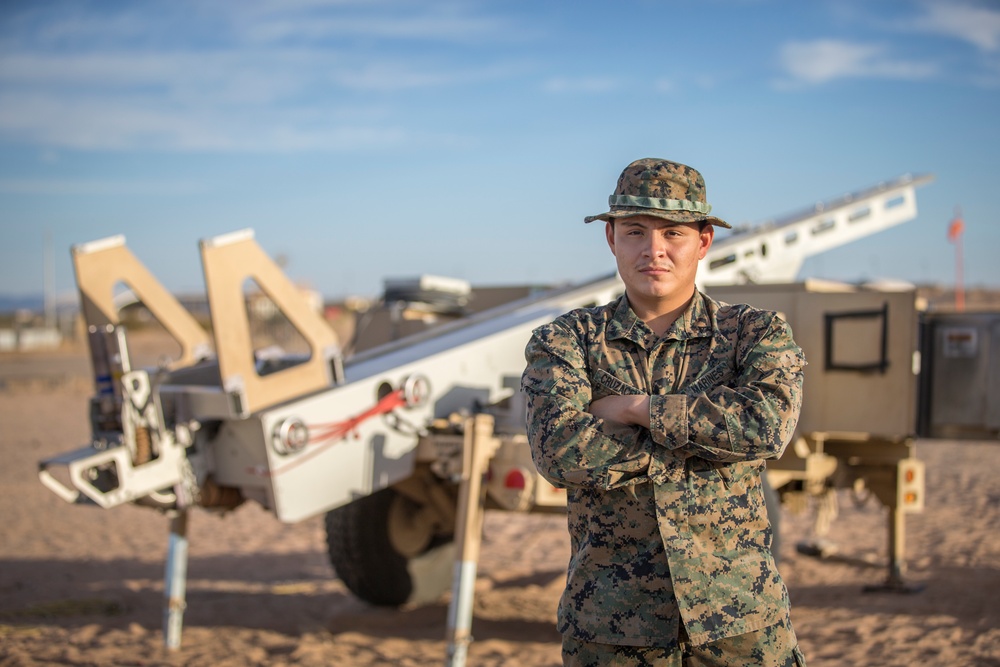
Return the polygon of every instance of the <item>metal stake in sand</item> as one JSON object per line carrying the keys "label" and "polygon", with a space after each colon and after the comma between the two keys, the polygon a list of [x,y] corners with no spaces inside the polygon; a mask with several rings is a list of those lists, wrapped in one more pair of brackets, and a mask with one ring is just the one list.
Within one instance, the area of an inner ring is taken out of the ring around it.
{"label": "metal stake in sand", "polygon": [[164,596],[165,600],[164,615],[164,641],[166,649],[175,650],[180,648],[184,612],[186,605],[185,599],[188,552],[187,528],[188,524],[188,510],[180,509],[172,516],[170,522],[170,532],[165,577]]}
{"label": "metal stake in sand", "polygon": [[463,458],[463,470],[458,499],[459,500],[455,541],[459,546],[454,568],[452,594],[448,613],[447,650],[446,667],[465,667],[468,647],[472,640],[471,631],[474,592],[484,515],[482,482],[487,464],[500,443],[492,437],[494,424],[492,416],[481,414],[466,420],[464,431]]}

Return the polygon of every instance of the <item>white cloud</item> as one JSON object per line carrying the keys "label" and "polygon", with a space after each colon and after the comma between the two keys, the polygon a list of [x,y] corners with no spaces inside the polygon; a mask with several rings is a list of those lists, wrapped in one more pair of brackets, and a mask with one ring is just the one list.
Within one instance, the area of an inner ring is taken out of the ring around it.
{"label": "white cloud", "polygon": [[477,4],[460,2],[412,2],[408,0],[257,0],[231,5],[217,5],[221,12],[228,13],[227,19],[242,40],[265,42],[287,40],[321,40],[334,37],[406,39],[463,42],[487,39],[506,40],[524,31],[523,27],[514,26],[507,18],[494,15],[474,13]]}
{"label": "white cloud", "polygon": [[14,54],[0,61],[0,84],[10,92],[11,88],[60,91],[64,94],[94,93],[140,95],[147,98],[182,101],[186,99],[209,105],[279,102],[286,98],[314,92],[320,97],[330,92],[330,84],[353,90],[392,92],[416,89],[479,83],[509,76],[520,68],[513,65],[490,65],[477,68],[438,67],[389,59],[372,59],[331,51],[292,49],[263,51],[232,51],[161,53],[105,53],[73,55],[24,53]]}
{"label": "white cloud", "polygon": [[[150,30],[149,23],[136,13],[126,13],[114,15],[106,14],[99,16],[88,16],[77,13],[83,8],[77,8],[77,12],[69,11],[64,17],[61,12],[56,20],[43,22],[38,31],[28,36],[42,44],[58,44],[87,42],[97,40],[102,43],[106,43],[110,40],[118,41],[148,37]],[[41,8],[35,7],[41,14]]]}
{"label": "white cloud", "polygon": [[[150,2],[127,4],[95,15],[81,8],[52,15],[32,36],[38,43],[52,45],[68,44],[98,46],[129,42],[145,42],[177,45],[188,39],[196,41],[200,32],[218,42],[247,47],[260,47],[278,43],[309,44],[345,39],[394,40],[400,39],[457,43],[474,41],[518,39],[525,31],[504,17],[475,12],[476,5],[450,2],[410,2],[406,0],[298,0],[294,1],[248,0],[237,3],[204,3],[174,0],[163,3]],[[44,15],[44,7],[34,14]]]}
{"label": "white cloud", "polygon": [[279,112],[273,111],[255,115],[229,113],[222,108],[161,107],[149,100],[102,96],[77,96],[70,101],[59,93],[5,93],[0,96],[0,133],[18,141],[81,150],[123,150],[146,149],[173,151],[228,151],[232,152],[378,149],[416,141],[401,127],[373,122],[327,120],[322,114],[306,110]]}
{"label": "white cloud", "polygon": [[543,82],[542,87],[545,92],[556,94],[603,94],[613,92],[618,88],[618,81],[610,77],[554,77]]}
{"label": "white cloud", "polygon": [[289,40],[317,40],[348,35],[352,37],[401,38],[411,39],[464,41],[502,34],[509,26],[490,18],[442,16],[416,16],[408,18],[382,18],[374,17],[323,19],[318,20],[305,17],[278,21],[256,22],[247,26],[242,34],[250,40],[265,42]]}
{"label": "white cloud", "polygon": [[672,79],[660,78],[654,82],[653,87],[656,92],[661,93],[671,93],[676,92],[677,86]]}
{"label": "white cloud", "polygon": [[192,3],[128,5],[96,15],[80,11],[60,13],[34,7],[24,30],[6,40],[0,64],[0,139],[32,143],[51,148],[127,150],[150,149],[180,151],[345,150],[391,146],[414,141],[462,143],[462,137],[421,135],[403,128],[408,118],[401,96],[409,91],[473,85],[510,76],[524,66],[499,63],[469,64],[440,59],[436,51],[407,57],[397,42],[408,39],[435,41],[481,40],[510,31],[506,20],[472,14],[475,5],[402,3],[397,0],[260,0],[237,5]]}
{"label": "white cloud", "polygon": [[499,64],[475,68],[450,68],[415,67],[411,64],[398,61],[368,62],[354,66],[343,64],[330,68],[326,78],[340,86],[356,90],[389,92],[425,88],[437,88],[481,83],[508,77],[520,69],[520,66]]}
{"label": "white cloud", "polygon": [[841,78],[881,78],[915,80],[930,77],[938,71],[934,64],[892,59],[886,55],[886,48],[880,45],[856,43],[840,40],[826,39],[807,42],[791,42],[784,45],[780,51],[781,64],[786,73],[795,81],[812,84],[818,84]]}
{"label": "white cloud", "polygon": [[925,13],[913,22],[913,27],[924,32],[953,37],[972,44],[984,51],[991,52],[1000,50],[1000,9],[952,1],[947,2],[935,1],[922,2]]}
{"label": "white cloud", "polygon": [[0,193],[27,195],[62,196],[167,196],[188,195],[204,191],[204,187],[192,182],[105,181],[83,180],[74,181],[56,180],[0,179]]}
{"label": "white cloud", "polygon": [[[401,91],[458,86],[509,76],[512,68],[500,65],[461,69],[427,67],[401,62],[367,60],[328,52],[280,50],[268,53],[238,52],[142,54],[108,53],[78,55],[15,54],[0,63],[0,138],[82,150],[267,151],[379,149],[419,140],[400,125],[405,120],[393,105],[392,95]],[[420,139],[453,144],[462,138],[437,136]],[[378,93],[382,98],[358,97],[358,93]]]}

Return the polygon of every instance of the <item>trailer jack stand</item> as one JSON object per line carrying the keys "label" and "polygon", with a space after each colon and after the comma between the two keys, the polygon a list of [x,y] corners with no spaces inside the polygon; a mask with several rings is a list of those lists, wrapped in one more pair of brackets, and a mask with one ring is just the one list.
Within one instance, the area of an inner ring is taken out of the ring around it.
{"label": "trailer jack stand", "polygon": [[164,585],[164,645],[169,650],[176,650],[180,648],[184,612],[186,605],[185,597],[188,556],[188,541],[187,536],[188,518],[188,509],[180,509],[170,518],[170,531]]}
{"label": "trailer jack stand", "polygon": [[905,511],[901,506],[890,507],[888,538],[889,561],[887,578],[883,583],[864,586],[863,593],[892,593],[911,594],[921,592],[925,587],[921,584],[909,584],[905,582],[903,575],[905,568]]}
{"label": "trailer jack stand", "polygon": [[887,593],[910,594],[920,593],[924,590],[925,586],[921,584],[910,584],[905,581],[899,573],[891,571],[889,577],[882,584],[872,584],[864,586],[862,590],[865,593]]}
{"label": "trailer jack stand", "polygon": [[492,416],[481,414],[466,420],[464,430],[462,478],[459,491],[456,533],[456,543],[459,547],[454,568],[451,600],[449,605],[448,618],[446,667],[465,667],[468,647],[472,641],[471,628],[475,585],[484,518],[484,488],[482,483],[488,463],[500,443],[493,436],[494,421]]}

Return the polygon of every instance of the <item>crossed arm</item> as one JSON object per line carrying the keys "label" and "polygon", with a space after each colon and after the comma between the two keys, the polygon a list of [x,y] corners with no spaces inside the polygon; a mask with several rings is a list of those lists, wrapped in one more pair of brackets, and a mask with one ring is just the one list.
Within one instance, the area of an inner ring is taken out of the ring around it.
{"label": "crossed arm", "polygon": [[758,340],[749,345],[736,374],[705,390],[664,394],[612,395],[594,399],[583,349],[572,332],[555,324],[537,330],[526,350],[528,365],[521,383],[528,397],[528,434],[535,463],[542,475],[555,485],[608,488],[644,481],[654,449],[663,448],[679,459],[696,456],[712,461],[727,462],[778,457],[792,436],[801,404],[802,368],[805,362],[785,323],[776,317]]}
{"label": "crossed arm", "polygon": [[612,395],[597,399],[590,403],[589,412],[599,419],[640,426],[650,430],[650,395],[643,394],[641,395]]}

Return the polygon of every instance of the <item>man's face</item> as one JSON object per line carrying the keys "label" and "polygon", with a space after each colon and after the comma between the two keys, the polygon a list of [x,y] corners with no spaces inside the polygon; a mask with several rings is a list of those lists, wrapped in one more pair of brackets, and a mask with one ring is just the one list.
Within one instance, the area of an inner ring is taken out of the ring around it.
{"label": "man's face", "polygon": [[650,306],[656,303],[674,304],[688,299],[693,293],[698,261],[704,257],[714,238],[713,225],[706,225],[704,230],[699,232],[698,223],[676,223],[653,216],[643,215],[617,219],[614,224],[608,223],[606,229],[607,240],[617,262],[618,270],[626,286],[630,299],[637,299]]}

